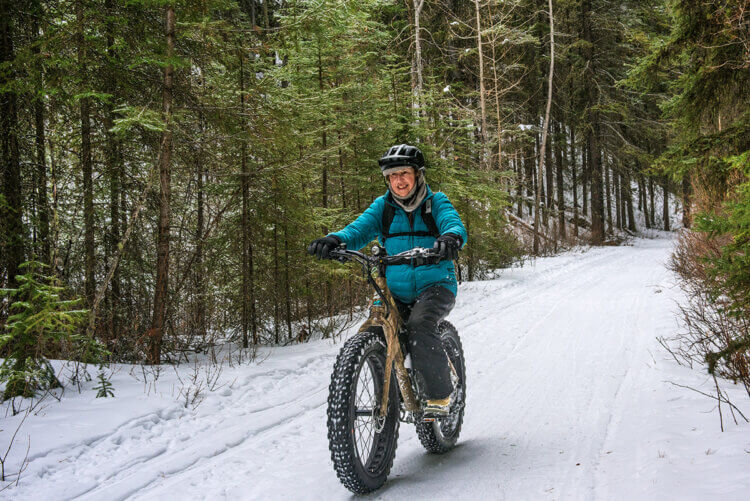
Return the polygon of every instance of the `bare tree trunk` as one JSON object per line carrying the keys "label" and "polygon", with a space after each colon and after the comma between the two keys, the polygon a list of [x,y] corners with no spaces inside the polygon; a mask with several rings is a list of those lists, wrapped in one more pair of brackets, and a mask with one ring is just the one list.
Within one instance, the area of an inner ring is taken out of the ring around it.
{"label": "bare tree trunk", "polygon": [[[171,188],[172,121],[173,66],[169,64],[164,67],[163,96],[163,117],[165,128],[162,137],[160,149],[160,190],[157,249],[157,272],[155,285],[154,308],[152,322],[149,335],[148,363],[153,364],[160,364],[162,343],[165,320],[168,285],[170,241],[170,228],[171,212],[170,208]],[[165,31],[167,46],[167,58],[171,59],[174,55],[175,37],[175,13],[173,5],[168,5],[165,9]]]}
{"label": "bare tree trunk", "polygon": [[[38,76],[34,106],[36,151],[36,198],[39,235],[39,243],[37,247],[40,260],[46,263],[50,263],[49,206],[47,192],[47,180],[46,147],[44,110],[45,104],[43,90],[44,69],[41,61],[38,44],[32,44],[32,52],[36,60],[35,63]],[[32,37],[37,40],[40,35],[39,19],[44,15],[40,0],[36,0],[34,7],[35,12],[32,16]]]}
{"label": "bare tree trunk", "polygon": [[642,201],[643,205],[642,209],[644,217],[645,225],[647,229],[651,229],[653,226],[653,222],[649,209],[649,203],[648,184],[645,178],[642,173],[639,173],[639,178],[640,184],[642,191]]}
{"label": "bare tree trunk", "polygon": [[477,43],[479,68],[479,96],[480,102],[481,124],[480,138],[481,142],[481,154],[480,165],[483,170],[489,170],[488,154],[487,149],[487,126],[485,96],[484,73],[484,66],[482,42],[482,33],[480,15],[480,5],[479,0],[474,0],[476,20]]}
{"label": "bare tree trunk", "polygon": [[668,204],[669,200],[668,181],[665,175],[662,180],[663,194],[663,225],[664,231],[670,231],[669,210]]}
{"label": "bare tree trunk", "polygon": [[538,179],[535,200],[535,207],[534,226],[535,230],[533,242],[533,250],[534,254],[539,254],[539,237],[537,233],[540,231],[539,220],[539,215],[541,199],[541,185],[543,181],[544,163],[548,131],[550,110],[551,110],[555,52],[554,51],[554,20],[552,8],[552,0],[548,0],[550,27],[550,62],[548,80],[548,92],[544,123],[542,133],[541,145],[538,158],[537,181]]}
{"label": "bare tree trunk", "polygon": [[421,41],[420,24],[421,14],[424,4],[424,0],[412,0],[414,9],[414,57],[412,65],[412,107],[416,118],[419,118],[423,112],[423,66],[421,50]]}
{"label": "bare tree trunk", "polygon": [[625,187],[625,198],[628,221],[628,229],[633,232],[637,231],[636,230],[636,225],[633,205],[631,183],[631,179],[629,170],[626,170],[623,183]]}
{"label": "bare tree trunk", "polygon": [[607,233],[612,233],[613,231],[612,211],[611,188],[611,168],[609,160],[606,166],[602,166],[605,174],[606,215],[607,227]]}
{"label": "bare tree trunk", "polygon": [[288,339],[290,342],[293,340],[291,304],[291,294],[290,265],[288,239],[288,230],[287,225],[289,224],[288,220],[284,219],[284,225],[283,229],[284,233],[284,273],[285,295],[285,318],[286,322]]}
{"label": "bare tree trunk", "polygon": [[268,7],[268,1],[270,0],[262,0],[262,13],[264,25],[264,27],[267,31],[270,27],[270,19]]}
{"label": "bare tree trunk", "polygon": [[[81,141],[80,163],[82,168],[83,182],[84,240],[85,262],[84,266],[85,272],[85,292],[86,302],[89,307],[93,304],[95,292],[95,255],[93,191],[93,180],[91,146],[90,113],[90,102],[88,97],[80,97],[80,119]],[[78,71],[83,86],[87,80],[87,67],[88,63],[84,37],[84,20],[83,2],[79,0],[76,5]]]}
{"label": "bare tree trunk", "polygon": [[645,210],[643,207],[644,202],[643,201],[647,198],[643,195],[644,191],[643,180],[643,176],[640,172],[636,172],[635,178],[638,183],[638,210],[642,211]]}
{"label": "bare tree trunk", "polygon": [[650,219],[652,227],[656,228],[655,213],[655,199],[654,178],[651,176],[649,176],[649,192],[650,204],[649,209]]}
{"label": "bare tree trunk", "polygon": [[615,226],[619,229],[623,228],[622,218],[622,214],[621,207],[622,209],[619,177],[617,170],[613,170],[613,186],[615,197]]}
{"label": "bare tree trunk", "polygon": [[577,160],[575,146],[575,129],[572,124],[570,127],[570,163],[572,179],[573,202],[574,236],[578,237],[579,233],[578,220],[579,215],[578,212],[578,198],[577,175]]}
{"label": "bare tree trunk", "polygon": [[535,145],[527,145],[524,149],[524,168],[526,193],[525,200],[526,198],[527,211],[531,217],[533,208],[533,202],[536,190],[535,177],[535,165],[536,161],[535,150]]}
{"label": "bare tree trunk", "polygon": [[[17,77],[12,67],[0,72],[0,88],[4,88],[0,95],[0,140],[2,144],[2,188],[6,204],[0,204],[0,274],[0,286],[17,287],[16,277],[19,273],[19,268],[24,259],[22,207],[22,191],[18,136],[17,96],[13,85],[7,85]],[[12,62],[15,58],[13,40],[13,24],[15,17],[11,11],[13,2],[9,0],[0,0],[0,64]],[[5,311],[0,313],[0,323],[4,321]]]}
{"label": "bare tree trunk", "polygon": [[558,239],[563,241],[566,237],[565,220],[564,186],[563,169],[564,155],[563,146],[565,143],[565,128],[560,126],[559,122],[555,123],[555,155],[556,171],[557,193],[558,229]]}
{"label": "bare tree trunk", "polygon": [[584,217],[588,217],[589,212],[588,203],[588,196],[590,172],[591,158],[589,143],[589,133],[587,130],[583,146],[582,155],[582,177],[581,181],[582,195],[582,213]]}
{"label": "bare tree trunk", "polygon": [[[603,243],[604,239],[604,203],[602,189],[602,175],[601,154],[598,143],[598,117],[594,117],[592,128],[589,132],[588,142],[589,154],[591,164],[589,169],[590,175],[591,203],[591,240],[594,245],[599,245]],[[596,115],[595,111],[592,115]]]}
{"label": "bare tree trunk", "polygon": [[[247,163],[247,142],[244,136],[245,130],[245,122],[243,118],[243,138],[241,144],[241,176],[240,180],[242,196],[242,214],[241,218],[242,234],[242,299],[241,304],[242,344],[243,348],[248,348],[249,315],[250,273],[249,256],[251,251],[250,246],[249,209],[249,175]],[[246,111],[245,104],[244,59],[242,48],[238,48],[240,69],[239,75],[241,112],[244,117]],[[252,13],[254,25],[255,10],[253,1]]]}
{"label": "bare tree trunk", "polygon": [[[196,155],[197,207],[197,218],[195,232],[196,243],[195,270],[196,323],[197,330],[202,342],[205,342],[207,336],[206,307],[205,303],[206,297],[205,273],[203,261],[204,215],[205,196],[204,181],[206,175],[202,147],[202,139],[198,138],[199,146],[199,150]],[[199,111],[200,116],[199,120],[201,123],[200,131],[203,132],[203,120],[202,113]]]}
{"label": "bare tree trunk", "polygon": [[[497,64],[495,52],[495,42],[491,43],[492,53],[492,64],[495,101],[496,128],[497,142],[497,171],[503,171],[502,160],[502,127],[500,109],[500,94],[499,81],[497,75]],[[490,14],[492,16],[491,11]]]}
{"label": "bare tree trunk", "polygon": [[[114,125],[115,114],[112,104],[117,93],[115,68],[113,68],[116,58],[112,18],[114,14],[114,7],[113,0],[105,0],[105,9],[108,19],[105,25],[105,37],[107,45],[107,55],[108,59],[106,71],[105,86],[106,92],[112,96],[104,106],[103,122],[106,134],[106,143],[105,162],[110,184],[110,220],[107,235],[107,251],[108,257],[117,254],[117,245],[120,239],[120,215],[121,181],[123,176],[122,161],[119,142],[111,129]],[[113,275],[111,279],[111,290],[108,301],[110,312],[110,334],[116,337],[119,329],[120,284],[119,266],[115,266]]]}
{"label": "bare tree trunk", "polygon": [[523,189],[525,181],[524,180],[524,171],[526,163],[525,156],[525,152],[526,151],[522,150],[523,158],[519,161],[516,153],[515,157],[515,161],[517,172],[517,178],[516,193],[518,205],[517,208],[517,216],[522,219],[523,213],[524,196]]}
{"label": "bare tree trunk", "polygon": [[[323,208],[328,208],[328,193],[327,188],[328,182],[327,159],[327,155],[322,155],[323,167],[321,183],[322,204]],[[318,80],[320,93],[322,93],[324,88],[323,79],[323,75],[322,60],[320,44],[319,43],[317,48],[318,64]],[[327,147],[327,136],[325,128],[325,123],[321,123],[322,133],[321,142],[322,150],[325,151]],[[327,228],[324,224],[323,231],[325,233],[329,233]]]}
{"label": "bare tree trunk", "polygon": [[554,176],[554,172],[555,168],[552,162],[552,143],[555,141],[550,137],[550,133],[553,133],[553,128],[548,125],[548,139],[546,147],[544,151],[545,157],[545,176],[546,190],[545,210],[543,212],[545,227],[549,226],[548,218],[551,216],[554,219],[553,213],[555,205]]}
{"label": "bare tree trunk", "polygon": [[[274,297],[278,299],[279,288],[279,266],[278,243],[278,227],[277,223],[273,223],[273,281]],[[274,341],[277,346],[280,342],[280,322],[279,301],[274,299],[273,303],[274,313]],[[277,208],[276,202],[274,196],[274,204]]]}
{"label": "bare tree trunk", "polygon": [[591,196],[591,242],[595,245],[603,244],[604,238],[604,202],[602,190],[603,177],[601,152],[599,144],[600,129],[598,112],[595,107],[598,101],[597,90],[593,80],[594,72],[593,41],[591,31],[591,15],[592,11],[591,0],[582,0],[580,10],[583,39],[588,43],[584,49],[584,58],[588,67],[588,73],[585,77],[585,81],[587,106],[590,112],[590,121],[591,127],[587,129],[586,143],[588,150],[588,158],[589,162],[587,176],[590,184]]}

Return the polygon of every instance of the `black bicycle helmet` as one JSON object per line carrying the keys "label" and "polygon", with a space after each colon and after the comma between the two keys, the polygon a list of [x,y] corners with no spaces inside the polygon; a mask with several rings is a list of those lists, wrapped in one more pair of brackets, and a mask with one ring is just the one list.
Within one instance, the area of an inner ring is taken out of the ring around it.
{"label": "black bicycle helmet", "polygon": [[422,152],[415,146],[405,144],[401,144],[390,147],[386,153],[380,158],[378,162],[384,174],[387,173],[384,171],[397,167],[410,166],[414,168],[418,171],[424,170],[425,166],[425,162]]}

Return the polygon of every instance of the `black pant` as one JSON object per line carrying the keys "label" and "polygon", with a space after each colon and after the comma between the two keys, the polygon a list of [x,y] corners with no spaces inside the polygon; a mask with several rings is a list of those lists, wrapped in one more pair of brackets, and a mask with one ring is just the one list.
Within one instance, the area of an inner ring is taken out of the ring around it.
{"label": "black pant", "polygon": [[408,339],[408,350],[411,356],[413,370],[420,375],[426,398],[431,399],[439,399],[448,397],[451,393],[453,388],[450,380],[450,369],[447,356],[442,346],[437,327],[439,322],[451,311],[455,304],[455,295],[449,290],[439,285],[435,285],[427,289],[419,295],[413,304],[407,304],[396,301],[400,313],[406,324]]}

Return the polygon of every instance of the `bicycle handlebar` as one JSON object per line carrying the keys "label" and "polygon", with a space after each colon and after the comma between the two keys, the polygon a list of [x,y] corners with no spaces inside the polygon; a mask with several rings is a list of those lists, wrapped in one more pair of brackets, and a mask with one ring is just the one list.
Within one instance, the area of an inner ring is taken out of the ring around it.
{"label": "bicycle handlebar", "polygon": [[356,251],[352,251],[345,248],[339,248],[331,250],[329,254],[332,258],[343,262],[354,260],[360,262],[361,264],[374,266],[379,265],[387,266],[392,265],[410,265],[417,266],[429,264],[437,264],[444,258],[439,252],[434,249],[422,248],[420,247],[408,250],[392,256],[385,255],[375,251],[383,248],[377,246],[373,246],[373,256],[368,256],[363,253]]}

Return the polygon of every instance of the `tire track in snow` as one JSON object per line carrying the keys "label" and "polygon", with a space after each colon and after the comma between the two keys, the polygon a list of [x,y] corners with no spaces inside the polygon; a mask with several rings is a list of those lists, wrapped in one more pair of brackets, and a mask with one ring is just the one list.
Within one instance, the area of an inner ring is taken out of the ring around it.
{"label": "tire track in snow", "polygon": [[[598,465],[613,429],[618,426],[618,399],[637,379],[638,371],[631,368],[644,350],[627,339],[622,309],[631,309],[638,322],[651,310],[635,305],[649,302],[642,281],[637,275],[643,260],[665,255],[664,242],[642,248],[606,248],[540,262],[553,264],[538,272],[512,272],[496,281],[463,284],[456,309],[449,319],[459,328],[468,358],[469,396],[465,425],[459,447],[448,456],[425,456],[411,426],[403,426],[390,482],[375,498],[425,497],[445,499],[468,495],[498,499],[591,498],[596,490]],[[250,366],[233,389],[212,394],[193,412],[174,405],[155,415],[145,415],[118,426],[111,435],[94,438],[70,450],[55,449],[34,458],[31,466],[44,477],[11,491],[15,499],[29,497],[43,487],[57,499],[190,498],[270,499],[279,497],[346,499],[349,493],[339,485],[330,463],[325,426],[325,407],[331,368],[340,344],[312,343],[305,348],[314,354],[279,349],[267,366]],[[603,282],[620,273],[630,292],[640,290],[639,296],[611,305],[613,313],[598,320],[587,318],[613,298]],[[599,353],[589,346],[603,342]],[[79,480],[79,486],[71,487],[70,477]],[[57,464],[60,455],[71,459]],[[649,270],[664,268],[649,263]],[[583,466],[574,465],[583,456]]]}

